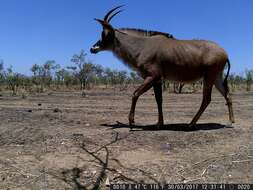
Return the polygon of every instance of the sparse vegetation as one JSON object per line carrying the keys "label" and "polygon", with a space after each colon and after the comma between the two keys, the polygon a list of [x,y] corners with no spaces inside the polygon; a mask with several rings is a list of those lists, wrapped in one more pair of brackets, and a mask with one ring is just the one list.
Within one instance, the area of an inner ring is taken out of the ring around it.
{"label": "sparse vegetation", "polygon": [[[4,61],[0,59],[0,91],[4,89],[6,90],[10,90],[12,95],[18,95],[25,96],[24,94],[33,92],[40,93],[47,91],[45,90],[66,89],[76,89],[85,90],[97,87],[104,87],[106,88],[120,85],[119,90],[125,90],[130,86],[140,84],[142,80],[140,76],[134,71],[129,72],[124,70],[113,70],[94,63],[88,60],[85,53],[82,49],[80,53],[74,54],[70,60],[70,65],[65,68],[61,68],[61,66],[53,60],[49,60],[42,64],[34,64],[31,68],[32,75],[28,76],[14,72],[14,70],[11,66],[5,69]],[[232,72],[229,76],[228,79],[231,91],[239,91],[237,90],[252,91],[251,87],[253,82],[253,70],[246,70],[244,74],[239,75]],[[202,81],[198,81],[194,83],[190,84],[179,83],[167,81],[163,81],[163,90],[175,93],[193,93],[202,89]]]}
{"label": "sparse vegetation", "polygon": [[246,70],[245,75],[246,73],[246,89],[247,91],[251,91],[251,87],[253,80],[253,70],[249,71],[250,70]]}
{"label": "sparse vegetation", "polygon": [[0,189],[53,189],[96,189],[99,185],[103,186],[108,177],[111,184],[126,183],[226,183],[251,183],[253,179],[253,151],[252,111],[253,105],[252,98],[253,92],[240,92],[233,95],[236,111],[236,123],[233,128],[227,126],[226,106],[220,94],[214,92],[213,103],[202,118],[195,131],[188,131],[188,124],[199,104],[200,94],[172,94],[164,93],[164,111],[166,115],[166,122],[164,127],[157,129],[155,123],[157,118],[156,107],[152,90],[148,91],[143,99],[140,99],[139,110],[136,114],[137,122],[132,131],[127,123],[127,116],[132,89],[128,89],[122,93],[118,87],[114,89],[93,89],[86,91],[83,97],[77,93],[64,91],[52,93],[31,95],[25,100],[21,98],[4,96],[0,98],[0,113],[1,123],[0,146],[1,159]]}

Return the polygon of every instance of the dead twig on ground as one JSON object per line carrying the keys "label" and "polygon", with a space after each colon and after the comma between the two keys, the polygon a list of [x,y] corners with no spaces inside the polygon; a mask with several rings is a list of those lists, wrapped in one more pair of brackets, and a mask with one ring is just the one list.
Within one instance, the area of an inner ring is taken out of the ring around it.
{"label": "dead twig on ground", "polygon": [[113,160],[114,160],[118,165],[124,169],[131,171],[138,171],[142,173],[142,174],[146,176],[150,179],[154,181],[156,183],[160,183],[159,180],[158,180],[153,177],[152,178],[152,174],[145,171],[141,169],[134,169],[126,167],[117,159],[113,158],[115,159],[110,159]]}
{"label": "dead twig on ground", "polygon": [[231,162],[233,163],[238,163],[249,162],[253,161],[253,159],[248,159],[244,160],[235,160]]}

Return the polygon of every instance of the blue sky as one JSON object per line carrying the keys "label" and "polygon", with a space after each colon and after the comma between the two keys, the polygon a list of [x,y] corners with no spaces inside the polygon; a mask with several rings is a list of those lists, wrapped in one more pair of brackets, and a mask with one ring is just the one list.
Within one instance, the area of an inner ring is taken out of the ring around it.
{"label": "blue sky", "polygon": [[71,65],[70,59],[73,54],[78,52],[83,48],[88,55],[88,59],[93,61],[98,64],[115,69],[126,69],[126,67],[109,52],[104,52],[94,55],[89,53],[90,47],[97,41],[100,36],[101,28],[92,18],[102,18],[108,10],[117,5],[126,4],[125,11],[118,15],[111,21],[114,27],[130,27],[162,31],[173,34],[176,38],[183,39],[190,39],[194,38],[211,40],[216,42],[222,46],[228,53],[232,64],[232,72],[241,73],[247,68],[253,69],[253,1],[251,0],[158,0],[154,1],[140,0],[136,1],[110,0],[44,0],[0,0],[0,59],[3,59],[6,67],[12,65],[15,71],[30,75],[30,69],[33,64],[41,64],[48,60],[54,60],[63,67]]}

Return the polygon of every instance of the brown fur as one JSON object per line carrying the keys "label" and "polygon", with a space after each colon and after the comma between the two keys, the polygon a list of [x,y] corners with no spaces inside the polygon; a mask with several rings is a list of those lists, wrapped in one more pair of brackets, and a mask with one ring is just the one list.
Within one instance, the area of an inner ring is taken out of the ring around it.
{"label": "brown fur", "polygon": [[126,29],[128,28],[115,29],[106,21],[98,20],[103,27],[103,32],[102,39],[97,42],[91,49],[92,54],[104,50],[109,50],[126,64],[137,71],[144,78],[144,82],[133,94],[131,109],[129,115],[129,123],[131,126],[134,122],[134,117],[135,107],[139,96],[148,90],[153,87],[158,108],[158,125],[163,125],[162,100],[162,87],[161,81],[165,79],[182,82],[192,82],[201,78],[203,78],[203,98],[201,106],[199,110],[191,122],[191,126],[195,124],[208,105],[211,101],[211,95],[213,84],[219,90],[226,100],[228,105],[230,122],[234,122],[234,119],[232,107],[232,101],[229,95],[227,83],[227,75],[223,83],[222,76],[223,70],[227,61],[230,66],[227,54],[223,49],[213,42],[204,40],[180,40],[176,39],[170,34],[161,32],[136,29]]}

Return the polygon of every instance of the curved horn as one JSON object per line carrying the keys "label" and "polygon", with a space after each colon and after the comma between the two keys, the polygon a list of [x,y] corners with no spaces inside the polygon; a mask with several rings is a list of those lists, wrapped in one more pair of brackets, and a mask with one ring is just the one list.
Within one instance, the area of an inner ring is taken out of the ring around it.
{"label": "curved horn", "polygon": [[120,5],[122,6],[118,6],[112,9],[105,15],[104,20],[105,21],[109,20],[108,19],[108,18],[112,12],[121,7],[125,5]]}
{"label": "curved horn", "polygon": [[118,11],[111,16],[110,17],[108,20],[108,24],[112,18],[119,13],[123,11],[124,10],[120,10]]}

